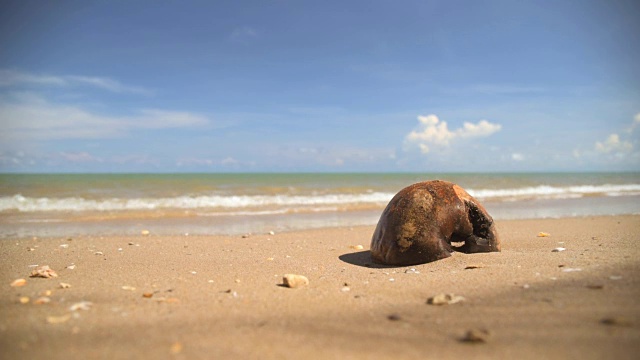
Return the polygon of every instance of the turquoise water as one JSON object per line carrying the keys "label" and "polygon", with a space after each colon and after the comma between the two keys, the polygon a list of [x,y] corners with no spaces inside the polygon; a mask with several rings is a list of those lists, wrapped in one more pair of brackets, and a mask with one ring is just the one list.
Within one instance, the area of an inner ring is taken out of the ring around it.
{"label": "turquoise water", "polygon": [[298,229],[328,226],[374,225],[381,211],[394,194],[404,187],[419,181],[439,179],[457,183],[482,202],[496,219],[557,217],[640,213],[640,173],[530,173],[504,174],[328,173],[316,174],[304,173],[282,174],[261,173],[252,174],[0,174],[0,235],[52,234],[64,231],[80,233],[131,232],[142,226],[155,226],[165,233],[232,233]]}

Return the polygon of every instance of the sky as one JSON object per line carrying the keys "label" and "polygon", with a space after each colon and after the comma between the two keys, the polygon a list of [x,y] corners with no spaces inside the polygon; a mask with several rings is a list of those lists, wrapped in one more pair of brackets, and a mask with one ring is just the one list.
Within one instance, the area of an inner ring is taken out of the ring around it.
{"label": "sky", "polygon": [[640,2],[632,0],[602,1],[509,1],[372,1],[50,1],[11,0],[0,3],[0,172],[451,172],[640,171]]}

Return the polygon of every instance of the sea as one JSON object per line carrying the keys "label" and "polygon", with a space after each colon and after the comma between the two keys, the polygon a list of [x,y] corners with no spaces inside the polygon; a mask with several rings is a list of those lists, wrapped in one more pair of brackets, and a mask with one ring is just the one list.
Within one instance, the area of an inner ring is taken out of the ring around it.
{"label": "sea", "polygon": [[495,220],[579,217],[630,214],[640,214],[640,173],[369,173],[208,173],[204,174],[0,174],[0,238],[19,237],[102,235],[134,235],[143,231],[163,235],[201,235],[206,234],[229,235],[254,234],[340,226],[345,227],[376,224],[384,207],[399,190],[416,182],[439,179],[457,183],[482,203]]}

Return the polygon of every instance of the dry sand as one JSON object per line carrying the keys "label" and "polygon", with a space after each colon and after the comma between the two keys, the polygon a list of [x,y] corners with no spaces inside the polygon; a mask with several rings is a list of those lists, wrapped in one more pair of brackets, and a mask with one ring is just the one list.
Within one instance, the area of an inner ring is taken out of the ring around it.
{"label": "dry sand", "polygon": [[[503,245],[502,253],[476,254],[457,254],[445,260],[411,267],[379,267],[370,264],[368,249],[373,227],[337,228],[245,237],[203,236],[155,236],[152,228],[149,236],[7,239],[0,242],[0,285],[0,351],[3,359],[162,358],[203,359],[226,358],[409,358],[634,359],[640,355],[640,216],[609,217],[497,222]],[[281,286],[284,273],[304,274],[310,281],[308,286],[292,289]],[[466,298],[460,303],[439,306],[426,304],[429,298],[440,293],[452,293]],[[28,277],[35,265],[49,265],[60,277],[49,279]],[[481,343],[461,341],[467,330],[486,329],[490,335]],[[26,285],[17,288],[10,285],[17,278],[26,278]],[[81,302],[89,309],[70,311],[70,307]],[[35,304],[40,296],[48,296],[50,303]],[[551,237],[536,237],[540,231],[549,233]],[[61,289],[60,282],[70,284],[71,288]],[[566,251],[552,252],[555,247],[565,247]],[[353,249],[354,245],[364,245],[364,250]],[[30,303],[19,303],[26,296]]]}

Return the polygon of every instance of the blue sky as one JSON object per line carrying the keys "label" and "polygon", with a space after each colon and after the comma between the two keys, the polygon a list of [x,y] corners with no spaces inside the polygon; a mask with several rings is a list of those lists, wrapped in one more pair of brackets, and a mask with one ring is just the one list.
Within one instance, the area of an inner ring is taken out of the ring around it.
{"label": "blue sky", "polygon": [[0,171],[34,172],[335,171],[583,171],[640,170],[640,4],[636,1],[263,1],[50,1],[2,1],[0,12]]}

